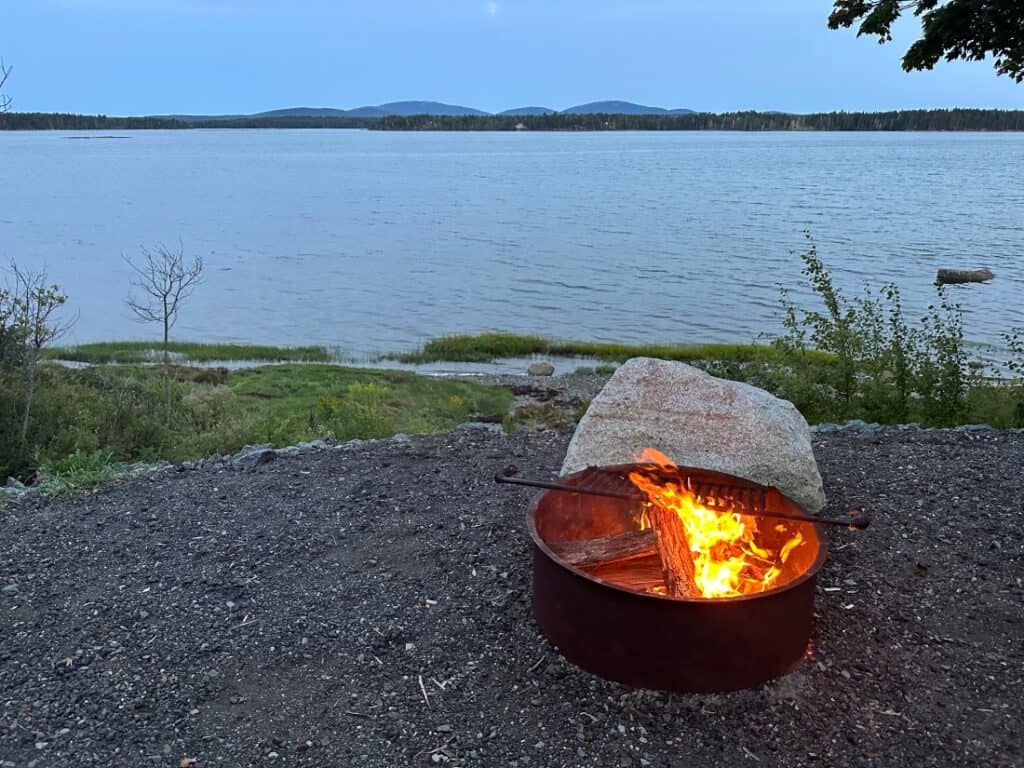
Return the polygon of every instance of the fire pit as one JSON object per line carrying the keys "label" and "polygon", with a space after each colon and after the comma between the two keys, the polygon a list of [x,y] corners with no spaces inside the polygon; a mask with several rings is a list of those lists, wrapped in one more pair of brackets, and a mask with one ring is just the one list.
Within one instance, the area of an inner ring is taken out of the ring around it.
{"label": "fire pit", "polygon": [[[719,692],[751,687],[786,673],[809,651],[816,575],[826,558],[827,544],[822,525],[778,491],[723,473],[672,465],[654,452],[653,462],[591,468],[548,484],[506,476],[504,481],[546,486],[529,507],[528,524],[534,544],[533,573],[533,608],[540,628],[568,659],[599,676],[634,686],[688,692]],[[822,521],[864,527],[866,520]]]}

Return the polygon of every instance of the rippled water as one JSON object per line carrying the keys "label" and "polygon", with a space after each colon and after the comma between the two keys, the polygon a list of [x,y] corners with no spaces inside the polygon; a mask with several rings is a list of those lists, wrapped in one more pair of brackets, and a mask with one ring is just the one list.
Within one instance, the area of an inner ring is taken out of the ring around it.
{"label": "rippled water", "polygon": [[969,338],[998,343],[998,332],[1024,323],[1024,134],[882,133],[388,133],[353,131],[125,131],[122,138],[71,139],[67,133],[0,133],[0,256],[31,265],[45,261],[79,312],[75,341],[154,336],[155,330],[132,323],[123,305],[131,276],[122,259],[145,245],[178,243],[206,260],[207,278],[183,313],[176,334],[179,338],[338,345],[355,355],[409,348],[429,337],[451,332],[508,329],[568,338],[626,341],[746,340],[777,328],[777,283],[792,284],[799,277],[802,230],[810,229],[842,288],[856,292],[864,282],[896,281],[914,313],[928,305],[937,268],[989,266],[998,276],[992,283],[955,291],[967,309]]}

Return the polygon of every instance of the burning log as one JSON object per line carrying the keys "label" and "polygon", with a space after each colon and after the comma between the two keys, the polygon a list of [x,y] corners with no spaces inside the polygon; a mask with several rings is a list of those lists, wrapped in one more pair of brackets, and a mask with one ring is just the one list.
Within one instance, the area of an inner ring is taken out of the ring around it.
{"label": "burning log", "polygon": [[571,565],[582,568],[625,561],[657,554],[657,540],[653,529],[638,531],[631,531],[607,536],[550,543],[551,547],[561,560]]}
{"label": "burning log", "polygon": [[647,508],[647,516],[656,537],[656,544],[662,567],[667,594],[675,596],[697,599],[703,596],[695,581],[695,569],[684,524],[674,510],[652,503]]}
{"label": "burning log", "polygon": [[992,271],[986,268],[971,270],[966,270],[939,268],[936,279],[936,285],[973,283],[976,282],[986,282],[993,279],[995,275]]}
{"label": "burning log", "polygon": [[552,550],[565,562],[580,568],[590,568],[658,555],[667,593],[671,595],[693,598],[701,597],[694,575],[694,566],[683,522],[674,511],[655,505],[647,507],[647,515],[652,528],[645,530],[631,531],[608,536],[551,543]]}

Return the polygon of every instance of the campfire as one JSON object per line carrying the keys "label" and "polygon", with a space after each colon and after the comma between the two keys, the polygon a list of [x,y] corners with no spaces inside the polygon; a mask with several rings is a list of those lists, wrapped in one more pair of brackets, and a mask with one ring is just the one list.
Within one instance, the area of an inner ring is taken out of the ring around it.
{"label": "campfire", "polygon": [[639,527],[653,529],[664,578],[664,586],[654,585],[649,590],[683,597],[711,599],[757,593],[775,587],[794,548],[807,544],[803,534],[781,522],[760,526],[757,518],[744,514],[745,510],[736,500],[723,496],[701,497],[687,486],[676,465],[656,449],[646,448],[639,458],[641,465],[629,473],[629,480],[647,497]]}
{"label": "campfire", "polygon": [[823,525],[866,528],[866,518],[824,519],[812,516],[777,490],[719,472],[677,466],[658,450],[647,448],[632,464],[590,468],[553,482],[521,478],[513,467],[497,477],[497,481],[546,488],[530,506],[529,523],[534,542],[534,610],[542,630],[572,661],[604,677],[639,686],[686,691],[722,691],[751,686],[786,672],[805,655],[810,640],[815,576],[827,556]]}

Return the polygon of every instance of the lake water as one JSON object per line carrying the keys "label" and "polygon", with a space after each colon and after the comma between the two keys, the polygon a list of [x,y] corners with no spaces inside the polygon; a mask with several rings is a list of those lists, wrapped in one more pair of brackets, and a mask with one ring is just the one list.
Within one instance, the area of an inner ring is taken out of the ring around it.
{"label": "lake water", "polygon": [[803,230],[810,229],[841,287],[854,294],[866,282],[896,281],[912,313],[923,311],[933,296],[937,268],[989,266],[998,276],[991,284],[955,289],[967,312],[967,335],[976,342],[999,343],[999,332],[1024,323],[1024,134],[890,133],[396,133],[332,130],[121,131],[121,139],[63,132],[0,133],[0,258],[34,266],[45,262],[80,316],[70,341],[156,337],[156,329],[132,322],[124,306],[132,275],[122,259],[145,247],[179,242],[206,261],[206,279],[185,308],[174,334],[184,339],[335,345],[356,356],[407,349],[442,333],[502,329],[578,339],[635,342],[745,341],[778,328],[778,284],[792,285],[799,278]]}

